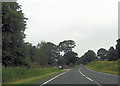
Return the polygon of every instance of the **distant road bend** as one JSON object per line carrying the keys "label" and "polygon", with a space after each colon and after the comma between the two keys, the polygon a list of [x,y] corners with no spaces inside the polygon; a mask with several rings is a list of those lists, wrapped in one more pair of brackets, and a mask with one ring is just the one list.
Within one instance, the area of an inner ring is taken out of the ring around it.
{"label": "distant road bend", "polygon": [[56,85],[63,86],[61,85],[68,86],[83,86],[81,85],[86,86],[86,85],[89,86],[119,86],[118,83],[118,75],[109,74],[95,71],[92,70],[87,68],[86,66],[82,65],[81,66],[71,69],[70,69],[67,71],[57,75],[53,76],[50,78],[37,83],[38,84],[42,84],[38,86],[58,86]]}

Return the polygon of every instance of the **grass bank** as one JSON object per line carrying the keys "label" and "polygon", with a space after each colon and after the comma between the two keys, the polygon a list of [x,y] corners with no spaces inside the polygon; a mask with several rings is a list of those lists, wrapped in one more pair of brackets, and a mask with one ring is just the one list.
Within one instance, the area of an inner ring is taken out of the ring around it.
{"label": "grass bank", "polygon": [[33,84],[39,82],[39,81],[49,77],[60,73],[66,71],[64,70],[60,70],[60,71],[49,73],[43,75],[30,78],[19,80],[7,83],[6,86],[8,84],[12,84],[14,86],[15,85],[16,86],[16,84],[19,86],[28,86],[29,84]]}
{"label": "grass bank", "polygon": [[[12,82],[17,82],[17,81],[21,83],[25,83],[27,82],[27,83],[31,80],[42,78],[55,74],[60,72],[60,69],[54,68],[43,68],[45,69],[41,68],[31,68],[27,70],[26,68],[19,68],[21,67],[12,68],[8,67],[10,68],[4,68],[3,66],[2,73],[4,77],[2,77],[3,79],[2,78],[4,84],[5,83],[12,83],[10,82],[14,83]],[[24,82],[24,80],[28,80],[26,81]],[[46,75],[47,74],[49,75]],[[43,76],[44,75],[46,76]]]}
{"label": "grass bank", "polygon": [[88,62],[87,67],[93,70],[107,73],[114,74],[118,74],[119,69],[118,68],[118,61],[94,61],[89,63]]}

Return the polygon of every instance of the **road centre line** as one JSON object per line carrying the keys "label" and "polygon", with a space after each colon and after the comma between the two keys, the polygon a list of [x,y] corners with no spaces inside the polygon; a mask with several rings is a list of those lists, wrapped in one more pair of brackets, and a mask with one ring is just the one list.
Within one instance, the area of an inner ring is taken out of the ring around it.
{"label": "road centre line", "polygon": [[82,73],[79,68],[79,72],[84,76],[86,75],[82,74]]}
{"label": "road centre line", "polygon": [[99,86],[103,86],[101,85],[95,81],[88,77],[83,74],[80,70],[80,67],[79,70],[80,74],[89,80],[92,81]]}

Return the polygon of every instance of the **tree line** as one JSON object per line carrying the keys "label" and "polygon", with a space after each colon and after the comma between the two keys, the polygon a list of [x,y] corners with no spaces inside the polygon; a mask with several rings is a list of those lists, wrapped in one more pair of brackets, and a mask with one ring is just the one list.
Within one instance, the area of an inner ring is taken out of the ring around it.
{"label": "tree line", "polygon": [[103,48],[102,48],[98,50],[97,55],[96,55],[94,51],[90,50],[87,51],[84,55],[79,58],[77,53],[73,51],[73,49],[76,45],[74,41],[72,40],[65,40],[61,42],[57,45],[53,43],[49,42],[42,41],[35,46],[28,42],[26,42],[24,41],[25,37],[26,36],[24,32],[26,28],[26,24],[27,18],[25,18],[24,13],[23,13],[20,5],[16,2],[6,2],[2,3],[2,65],[6,67],[11,66],[25,66],[30,67],[32,63],[35,63],[40,66],[44,66],[63,65],[68,65],[68,66],[82,63],[85,64],[86,64],[97,59],[105,60],[106,59],[109,61],[114,61],[118,59],[117,57],[120,57],[120,55],[117,53],[120,52],[120,39],[117,40],[117,44],[115,50],[114,47],[110,47],[109,51]]}
{"label": "tree line", "polygon": [[7,67],[8,66],[29,66],[33,63],[37,63],[35,64],[42,66],[61,65],[65,64],[64,65],[76,64],[75,63],[77,57],[77,53],[75,53],[72,49],[76,46],[74,41],[72,40],[65,40],[57,45],[53,44],[55,43],[47,42],[43,41],[37,44],[37,46],[33,46],[31,43],[27,42],[24,41],[25,36],[24,32],[26,28],[26,24],[27,18],[24,17],[24,13],[22,12],[21,7],[17,2],[6,2],[2,3],[2,39],[2,62],[3,66]]}
{"label": "tree line", "polygon": [[89,50],[83,55],[79,58],[78,57],[77,63],[80,64],[81,63],[82,64],[86,64],[92,61],[96,61],[94,60],[101,61],[106,61],[104,60],[111,61],[118,61],[116,60],[120,59],[120,53],[119,55],[120,51],[120,40],[119,38],[116,42],[118,43],[116,44],[115,49],[112,45],[107,51],[105,48],[100,48],[97,52],[97,54],[94,54],[96,53],[92,50]]}
{"label": "tree line", "polygon": [[[26,24],[27,18],[24,17],[24,13],[22,13],[21,6],[16,2],[6,2],[2,3],[2,5],[3,9],[2,10],[2,38],[3,42],[2,47],[2,63],[5,67],[10,66],[30,66],[31,63],[35,63],[41,66],[58,65],[65,65],[74,64],[76,60],[78,54],[71,50],[75,47],[75,42],[72,40],[64,40],[64,41],[59,43],[59,45],[55,45],[54,43],[48,42],[43,41],[37,44],[37,46],[33,46],[31,43],[27,42],[24,41],[25,36],[24,32],[26,28]],[[63,52],[63,54],[60,53]]]}

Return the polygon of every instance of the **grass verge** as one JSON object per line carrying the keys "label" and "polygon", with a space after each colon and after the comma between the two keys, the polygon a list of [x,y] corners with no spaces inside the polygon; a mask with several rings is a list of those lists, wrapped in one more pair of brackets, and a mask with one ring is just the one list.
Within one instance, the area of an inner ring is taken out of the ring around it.
{"label": "grass verge", "polygon": [[88,63],[86,66],[91,69],[97,71],[103,72],[107,73],[114,74],[118,75],[119,68],[118,67],[118,61],[95,61]]}
{"label": "grass verge", "polygon": [[24,79],[11,82],[7,83],[8,84],[13,84],[13,85],[14,86],[14,83],[15,85],[18,84],[20,85],[18,86],[25,86],[29,84],[33,84],[38,82],[44,79],[49,77],[60,73],[65,71],[66,70],[61,70],[59,71],[50,73],[43,75],[35,77]]}
{"label": "grass verge", "polygon": [[4,84],[7,83],[16,81],[26,79],[40,76],[48,74],[55,72],[59,72],[61,70],[57,68],[51,68],[53,67],[49,68],[43,68],[45,69],[41,68],[31,68],[27,70],[26,68],[19,67],[11,68],[13,67],[5,68],[3,67],[2,71],[2,75],[5,77],[2,77],[2,80]]}

